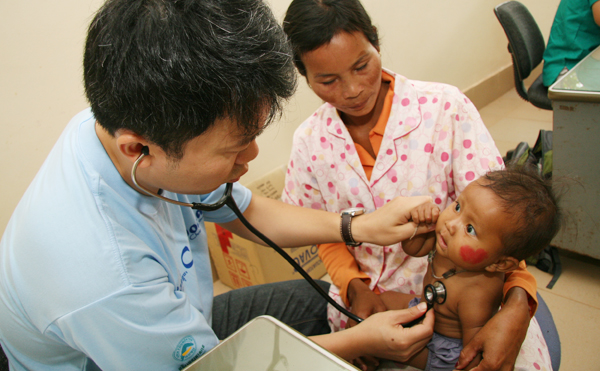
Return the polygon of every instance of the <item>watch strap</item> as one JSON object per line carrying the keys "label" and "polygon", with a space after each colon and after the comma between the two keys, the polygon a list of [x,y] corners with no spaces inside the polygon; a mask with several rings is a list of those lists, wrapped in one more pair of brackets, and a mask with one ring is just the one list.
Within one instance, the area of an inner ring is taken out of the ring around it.
{"label": "watch strap", "polygon": [[340,226],[341,232],[342,237],[346,245],[355,247],[360,245],[363,243],[357,243],[353,238],[351,231],[351,223],[353,215],[349,213],[342,213],[341,218],[341,222]]}

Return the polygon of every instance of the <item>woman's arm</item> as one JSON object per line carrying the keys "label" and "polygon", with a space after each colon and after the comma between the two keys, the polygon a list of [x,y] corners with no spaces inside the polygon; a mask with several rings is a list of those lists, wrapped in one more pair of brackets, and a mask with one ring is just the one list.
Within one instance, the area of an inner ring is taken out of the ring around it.
{"label": "woman's arm", "polygon": [[340,289],[339,294],[345,304],[349,306],[348,295],[350,282],[356,279],[362,281],[367,288],[370,282],[369,276],[365,273],[361,271],[354,257],[350,252],[344,243],[332,243],[330,244],[323,244],[319,245],[319,257],[323,262],[329,275],[334,285]]}
{"label": "woman's arm", "polygon": [[535,277],[527,270],[525,261],[521,261],[518,268],[516,270],[506,273],[506,278],[503,290],[504,296],[506,298],[510,290],[515,287],[521,288],[526,292],[530,313],[530,317],[533,317],[537,309],[538,302],[537,301],[537,283]]}
{"label": "woman's arm", "polygon": [[503,370],[509,371],[514,369],[514,364],[526,335],[530,320],[527,293],[519,287],[515,287],[509,291],[504,300],[505,304],[499,312],[494,315],[469,343],[464,345],[456,368],[460,370],[465,368],[473,359],[481,353],[483,359],[473,371],[480,371]]}
{"label": "woman's arm", "polygon": [[495,314],[482,330],[478,332],[472,341],[466,344],[459,360],[458,369],[462,369],[468,365],[473,358],[483,352],[484,358],[475,370],[479,371],[488,370],[512,370],[522,344],[525,338],[531,318],[537,308],[536,285],[535,278],[525,269],[525,263],[521,262],[519,269],[506,274],[506,280],[503,287],[504,297],[504,304],[502,310]]}

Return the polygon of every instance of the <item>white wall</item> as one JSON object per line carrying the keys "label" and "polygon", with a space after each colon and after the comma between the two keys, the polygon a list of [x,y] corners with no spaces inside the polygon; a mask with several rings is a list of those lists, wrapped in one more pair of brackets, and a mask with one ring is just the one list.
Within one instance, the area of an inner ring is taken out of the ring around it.
{"label": "white wall", "polygon": [[[3,231],[13,210],[66,124],[73,115],[87,106],[83,93],[81,61],[86,28],[101,0],[61,0],[53,2],[38,0],[0,1],[0,4],[0,195],[0,231]],[[380,32],[384,66],[413,79],[446,82],[465,89],[496,73],[510,64],[505,37],[493,13],[493,7],[501,1],[487,0],[362,0]],[[297,94],[290,102],[281,121],[272,125],[259,139],[261,152],[242,182],[250,182],[275,167],[287,163],[293,131],[321,103],[301,80]],[[559,0],[522,0],[535,17],[546,38]],[[277,17],[281,20],[290,0],[269,0]]]}

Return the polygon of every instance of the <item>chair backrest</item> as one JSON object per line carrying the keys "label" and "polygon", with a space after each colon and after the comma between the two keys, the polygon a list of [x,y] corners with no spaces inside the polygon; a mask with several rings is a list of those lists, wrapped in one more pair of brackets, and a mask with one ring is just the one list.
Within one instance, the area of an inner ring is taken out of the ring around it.
{"label": "chair backrest", "polygon": [[525,6],[517,1],[509,1],[494,7],[495,14],[504,30],[509,42],[509,50],[513,57],[513,61],[516,70],[521,81],[529,77],[531,71],[537,67],[542,61],[545,48],[545,44],[543,36],[534,18]]}

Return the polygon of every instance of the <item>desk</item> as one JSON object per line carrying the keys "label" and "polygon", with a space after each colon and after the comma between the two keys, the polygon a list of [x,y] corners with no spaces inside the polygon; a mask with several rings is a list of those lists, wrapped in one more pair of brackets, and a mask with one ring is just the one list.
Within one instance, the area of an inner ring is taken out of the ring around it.
{"label": "desk", "polygon": [[571,179],[569,187],[560,204],[566,212],[565,227],[553,241],[553,245],[570,251],[600,259],[600,47],[595,50],[549,88],[548,96],[552,101],[554,117],[553,122],[553,178],[558,182],[563,177]]}
{"label": "desk", "polygon": [[327,351],[298,332],[272,317],[266,316],[260,316],[249,322],[233,334],[183,370],[184,371],[217,370],[222,371],[281,371],[328,370],[335,371],[354,370],[358,369],[335,355]]}

